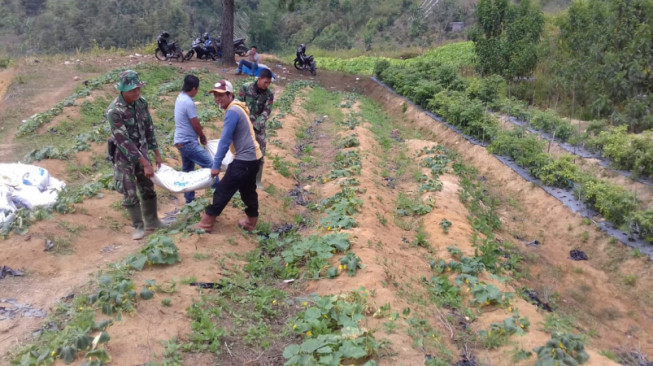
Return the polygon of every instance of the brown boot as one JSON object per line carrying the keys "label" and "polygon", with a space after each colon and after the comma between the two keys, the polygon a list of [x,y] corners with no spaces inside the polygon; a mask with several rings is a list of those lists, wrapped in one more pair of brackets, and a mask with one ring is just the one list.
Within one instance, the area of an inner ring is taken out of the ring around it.
{"label": "brown boot", "polygon": [[238,222],[238,226],[247,231],[251,233],[256,227],[257,223],[258,217],[247,217],[247,219],[239,220]]}
{"label": "brown boot", "polygon": [[201,229],[208,233],[211,233],[216,220],[216,216],[210,216],[208,215],[204,212],[201,213],[201,218],[200,222],[196,225],[193,227],[197,229]]}

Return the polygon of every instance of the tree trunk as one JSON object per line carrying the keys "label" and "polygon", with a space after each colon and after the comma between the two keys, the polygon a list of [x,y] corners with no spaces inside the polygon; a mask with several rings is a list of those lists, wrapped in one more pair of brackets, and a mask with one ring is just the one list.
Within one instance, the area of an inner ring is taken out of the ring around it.
{"label": "tree trunk", "polygon": [[222,59],[223,66],[236,66],[233,43],[234,15],[234,0],[222,0],[222,24],[221,37]]}

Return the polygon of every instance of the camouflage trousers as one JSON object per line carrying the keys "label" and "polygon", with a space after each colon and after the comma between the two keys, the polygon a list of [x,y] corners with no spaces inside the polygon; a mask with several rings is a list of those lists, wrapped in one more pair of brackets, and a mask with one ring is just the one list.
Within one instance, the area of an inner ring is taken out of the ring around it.
{"label": "camouflage trousers", "polygon": [[153,183],[150,179],[145,176],[143,166],[139,163],[132,163],[125,161],[119,160],[114,163],[114,183],[117,191],[124,195],[123,204],[124,207],[133,207],[139,203],[139,199],[137,194],[137,190],[139,191],[143,200],[148,200],[156,198],[156,194]]}
{"label": "camouflage trousers", "polygon": [[266,147],[267,143],[266,132],[264,128],[260,131],[254,130],[255,134],[255,138],[258,143],[263,156],[265,156]]}

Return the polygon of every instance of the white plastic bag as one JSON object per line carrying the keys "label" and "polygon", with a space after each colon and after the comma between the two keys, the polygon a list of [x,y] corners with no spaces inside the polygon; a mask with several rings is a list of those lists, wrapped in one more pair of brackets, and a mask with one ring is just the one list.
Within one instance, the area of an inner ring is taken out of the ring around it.
{"label": "white plastic bag", "polygon": [[[41,206],[50,207],[56,202],[59,192],[65,185],[65,183],[55,178],[51,177],[47,170],[38,166],[16,163],[14,164],[0,164],[0,184],[4,185],[9,191],[12,203],[17,206],[21,206],[30,210]],[[2,209],[5,201],[1,198],[0,209]]]}
{"label": "white plastic bag", "polygon": [[11,185],[16,186],[20,185],[33,186],[37,188],[41,191],[45,191],[48,187],[50,178],[49,172],[45,169],[32,165],[27,165],[19,163],[13,164],[0,164],[0,175],[3,181],[9,181]]}
{"label": "white plastic bag", "polygon": [[181,193],[209,188],[214,184],[215,179],[211,177],[211,169],[207,168],[191,171],[193,172],[183,172],[177,171],[170,167],[164,164],[155,172],[152,180],[155,184],[166,189],[171,192],[177,193]]}
{"label": "white plastic bag", "polygon": [[36,207],[50,207],[56,202],[59,191],[56,189],[47,189],[42,192],[36,187],[27,185],[25,185],[13,191],[12,195],[12,199],[15,204],[22,206],[32,211]]}
{"label": "white plastic bag", "polygon": [[0,227],[3,227],[5,222],[8,222],[13,219],[13,213],[17,210],[11,198],[12,192],[12,188],[1,183],[0,184]]}
{"label": "white plastic bag", "polygon": [[[217,139],[207,141],[206,149],[209,154],[213,160],[217,152],[218,145],[220,140]],[[230,150],[228,150],[222,162],[221,170],[223,173],[227,169],[229,164],[234,160],[234,156]]]}

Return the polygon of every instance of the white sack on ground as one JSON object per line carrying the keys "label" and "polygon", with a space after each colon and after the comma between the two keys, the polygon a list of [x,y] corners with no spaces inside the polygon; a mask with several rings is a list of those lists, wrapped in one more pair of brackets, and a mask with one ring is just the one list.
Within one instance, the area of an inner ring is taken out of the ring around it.
{"label": "white sack on ground", "polygon": [[47,170],[33,165],[27,165],[19,163],[11,163],[9,164],[0,164],[0,176],[5,183],[12,186],[26,185],[27,186],[36,186],[41,192],[48,188],[50,176]]}
{"label": "white sack on ground", "polygon": [[162,164],[160,168],[156,171],[152,180],[155,184],[166,189],[171,192],[176,193],[181,193],[210,188],[213,184],[215,179],[211,177],[211,169],[207,168],[200,169],[190,172],[185,172],[177,171],[170,167],[164,164]]}
{"label": "white sack on ground", "polygon": [[11,193],[12,189],[8,186],[4,185],[0,182],[0,229],[4,223],[13,220],[14,213],[17,209],[12,201],[11,197]]}
{"label": "white sack on ground", "polygon": [[56,202],[59,192],[65,187],[65,183],[51,176],[47,170],[37,166],[17,163],[13,164],[0,164],[0,225],[13,219],[12,213],[16,211],[17,207],[24,207],[31,210],[37,207],[50,207]]}

